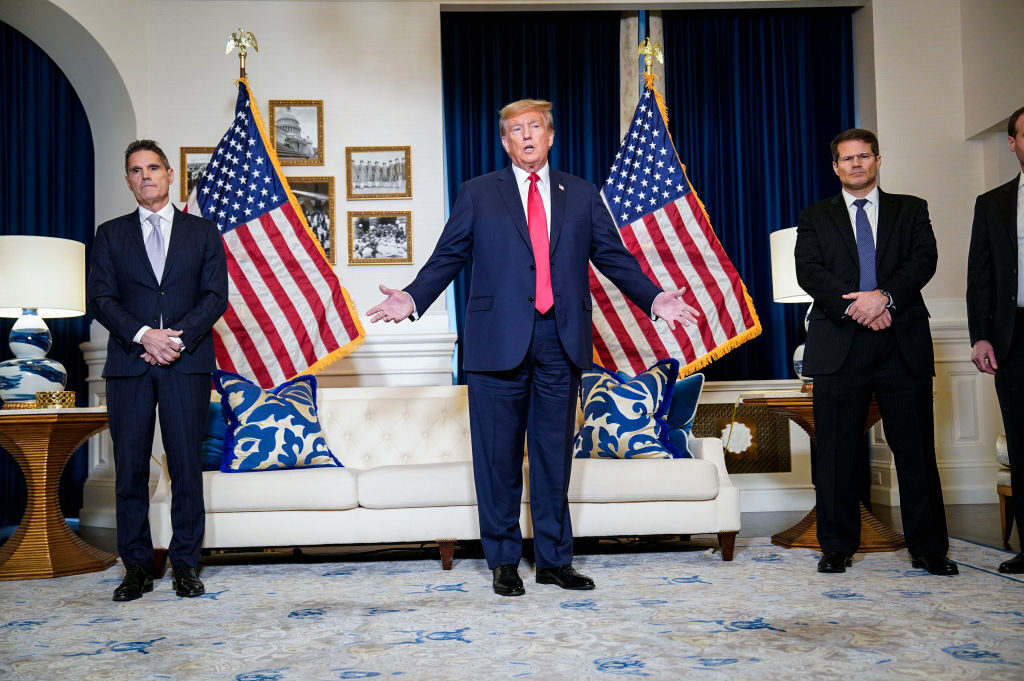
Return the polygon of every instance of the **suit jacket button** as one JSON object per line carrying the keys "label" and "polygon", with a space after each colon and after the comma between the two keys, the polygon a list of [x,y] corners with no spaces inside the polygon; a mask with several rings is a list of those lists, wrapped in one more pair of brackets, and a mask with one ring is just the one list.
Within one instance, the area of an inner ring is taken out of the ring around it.
{"label": "suit jacket button", "polygon": [[533,264],[530,265],[530,270],[533,271],[536,269],[536,266]]}
{"label": "suit jacket button", "polygon": [[529,296],[528,299],[528,301],[532,303],[534,302],[534,298],[533,296]]}

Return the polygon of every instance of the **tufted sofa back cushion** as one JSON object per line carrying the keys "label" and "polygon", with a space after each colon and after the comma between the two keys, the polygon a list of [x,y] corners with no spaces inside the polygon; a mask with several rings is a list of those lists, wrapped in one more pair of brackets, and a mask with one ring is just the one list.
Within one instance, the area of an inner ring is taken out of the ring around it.
{"label": "tufted sofa back cushion", "polygon": [[319,390],[317,399],[320,420],[330,450],[345,467],[364,469],[387,465],[471,461],[471,445],[468,410],[468,395],[466,386],[390,386],[384,387],[327,388]]}

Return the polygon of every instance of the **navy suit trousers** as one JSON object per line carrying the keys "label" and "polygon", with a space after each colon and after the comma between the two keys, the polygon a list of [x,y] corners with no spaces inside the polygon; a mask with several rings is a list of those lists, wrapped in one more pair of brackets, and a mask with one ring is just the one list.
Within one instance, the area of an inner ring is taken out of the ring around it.
{"label": "navy suit trousers", "polygon": [[518,564],[522,554],[522,536],[520,527],[524,433],[529,454],[529,484],[536,567],[555,567],[571,563],[573,555],[572,529],[567,498],[580,371],[572,362],[559,341],[555,319],[538,316],[534,320],[533,334],[526,357],[516,369],[497,372],[468,372],[469,401],[473,459],[482,545],[490,569],[507,564]]}
{"label": "navy suit trousers", "polygon": [[198,564],[205,527],[201,449],[209,406],[211,385],[209,374],[185,374],[168,367],[155,366],[138,377],[108,378],[106,390],[109,423],[114,455],[118,553],[125,565],[140,565],[148,570],[153,560],[153,548],[148,517],[149,503],[149,473],[156,414],[158,413],[171,483],[172,501],[171,515],[173,536],[167,551],[172,564],[184,563],[193,566]]}

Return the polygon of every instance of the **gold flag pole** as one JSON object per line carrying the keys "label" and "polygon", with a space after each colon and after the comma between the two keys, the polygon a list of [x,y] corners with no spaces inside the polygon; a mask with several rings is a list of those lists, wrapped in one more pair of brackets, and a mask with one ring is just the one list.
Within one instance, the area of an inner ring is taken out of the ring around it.
{"label": "gold flag pole", "polygon": [[653,64],[655,57],[662,65],[664,62],[663,53],[660,44],[656,42],[651,42],[649,35],[638,47],[638,55],[644,55],[645,59],[645,77],[653,77]]}
{"label": "gold flag pole", "polygon": [[238,53],[241,79],[246,78],[245,66],[245,62],[247,54],[247,48],[251,47],[258,52],[258,45],[255,37],[252,32],[246,32],[240,27],[237,32],[231,34],[228,40],[225,54],[230,54],[233,49],[238,49]]}

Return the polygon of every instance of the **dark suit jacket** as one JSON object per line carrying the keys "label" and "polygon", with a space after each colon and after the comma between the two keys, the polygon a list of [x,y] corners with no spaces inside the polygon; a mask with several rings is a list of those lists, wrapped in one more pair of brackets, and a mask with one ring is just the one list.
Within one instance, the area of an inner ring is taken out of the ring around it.
{"label": "dark suit jacket", "polygon": [[[815,301],[809,318],[803,372],[810,376],[832,374],[841,367],[849,351],[858,324],[844,314],[851,301],[843,299],[842,295],[859,290],[859,261],[853,228],[842,193],[804,209],[799,220],[795,255],[798,283]],[[876,243],[876,269],[878,288],[889,293],[893,298],[892,325],[901,354],[911,372],[918,376],[934,375],[933,351],[926,308],[920,291],[936,271],[937,251],[925,201],[914,196],[890,194],[880,191]]]}
{"label": "dark suit jacket", "polygon": [[[511,167],[470,180],[461,187],[452,213],[431,257],[406,290],[413,297],[419,315],[426,311],[472,255],[472,271],[464,334],[464,368],[469,371],[499,371],[517,367],[525,357],[533,333],[535,280],[534,259],[523,205]],[[559,337],[573,363],[583,369],[592,365],[591,299],[588,268],[590,261],[646,313],[661,290],[643,273],[634,257],[626,249],[596,188],[587,181],[550,169],[551,196],[550,262],[555,315]]]}
{"label": "dark suit jacket", "polygon": [[968,260],[967,285],[966,297],[970,340],[972,345],[979,340],[987,340],[992,344],[998,361],[1005,359],[1013,334],[1018,297],[1023,293],[1017,290],[1018,276],[1016,217],[1018,181],[1016,177],[1011,181],[977,197]]}
{"label": "dark suit jacket", "polygon": [[87,287],[89,311],[110,333],[103,376],[107,378],[142,375],[150,366],[141,358],[144,348],[132,341],[141,326],[158,327],[161,314],[166,328],[183,330],[181,339],[186,349],[171,367],[183,373],[210,373],[216,366],[213,341],[210,331],[227,307],[227,278],[224,248],[216,226],[208,220],[175,209],[171,234],[162,280],[158,282],[149,261],[143,240],[138,211],[103,223],[97,230],[92,253]]}

